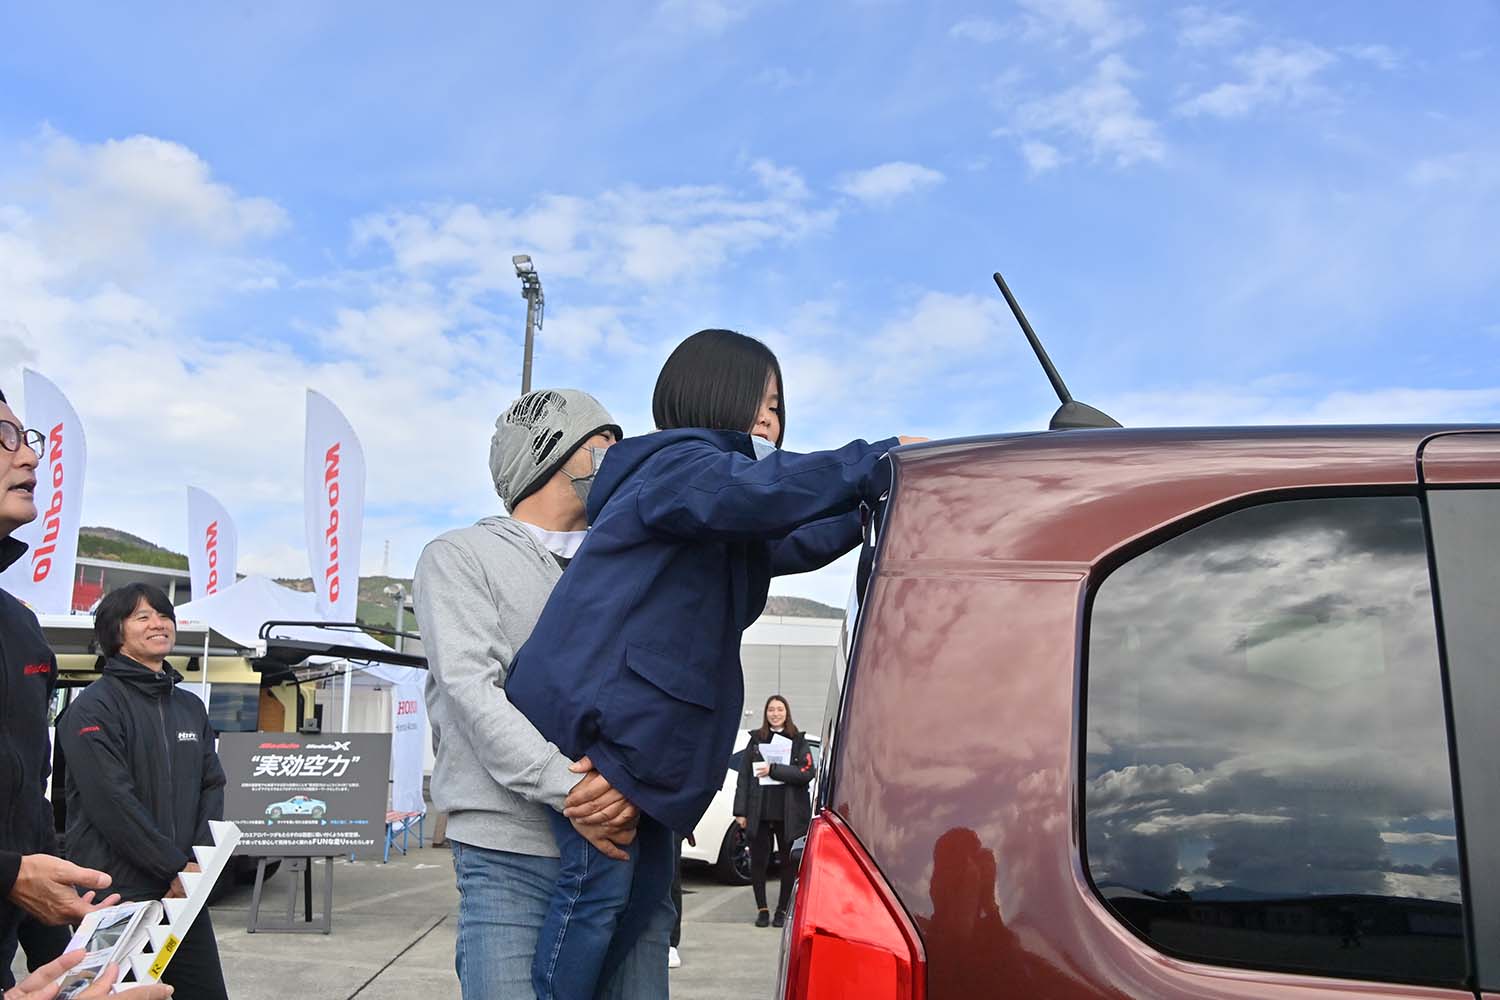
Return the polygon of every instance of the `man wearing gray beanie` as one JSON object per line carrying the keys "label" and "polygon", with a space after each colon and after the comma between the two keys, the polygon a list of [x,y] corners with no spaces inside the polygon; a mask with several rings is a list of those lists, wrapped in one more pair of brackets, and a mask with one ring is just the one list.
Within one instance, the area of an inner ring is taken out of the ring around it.
{"label": "man wearing gray beanie", "polygon": [[[425,547],[414,574],[414,600],[430,667],[425,693],[437,752],[430,790],[436,808],[445,814],[461,896],[456,963],[464,1000],[531,995],[531,968],[537,937],[558,872],[556,843],[547,813],[591,801],[608,805],[609,822],[577,828],[604,853],[624,857],[618,846],[633,839],[636,812],[586,761],[572,762],[544,739],[506,697],[503,682],[515,654],[530,635],[550,593],[587,532],[584,500],[603,450],[623,436],[618,424],[592,396],[574,389],[542,389],[519,397],[498,417],[488,457],[496,492],[511,515],[485,517],[474,525],[444,533]],[[667,906],[601,995],[616,1000],[667,996],[667,947],[674,912]]]}

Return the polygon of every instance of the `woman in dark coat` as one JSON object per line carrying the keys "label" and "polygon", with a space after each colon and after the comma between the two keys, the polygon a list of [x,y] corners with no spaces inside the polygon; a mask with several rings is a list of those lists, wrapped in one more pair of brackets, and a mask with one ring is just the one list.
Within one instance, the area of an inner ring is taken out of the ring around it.
{"label": "woman in dark coat", "polygon": [[[814,775],[813,761],[805,736],[794,725],[786,699],[774,694],[766,703],[761,728],[751,731],[738,778],[734,810],[737,822],[750,835],[753,889],[758,910],[755,925],[782,927],[796,872],[791,860],[791,844],[806,833],[812,816],[808,787]],[[781,860],[781,884],[774,919],[767,913],[766,874],[774,837]],[[779,735],[791,741],[789,763],[766,763],[761,749]],[[768,776],[775,783],[763,784],[760,779]]]}

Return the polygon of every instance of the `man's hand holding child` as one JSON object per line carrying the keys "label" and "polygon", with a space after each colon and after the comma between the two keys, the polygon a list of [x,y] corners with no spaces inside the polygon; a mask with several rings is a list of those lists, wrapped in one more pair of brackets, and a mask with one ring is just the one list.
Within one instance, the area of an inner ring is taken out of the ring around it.
{"label": "man's hand holding child", "polygon": [[590,759],[586,756],[570,766],[570,770],[584,775],[575,785],[565,800],[563,814],[578,832],[603,854],[618,860],[628,860],[628,855],[623,849],[634,840],[640,812],[594,768]]}

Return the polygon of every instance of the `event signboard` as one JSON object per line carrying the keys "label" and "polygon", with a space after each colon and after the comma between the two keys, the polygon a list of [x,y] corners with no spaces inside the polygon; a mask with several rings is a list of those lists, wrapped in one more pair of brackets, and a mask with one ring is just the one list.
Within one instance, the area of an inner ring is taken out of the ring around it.
{"label": "event signboard", "polygon": [[218,753],[226,774],[225,819],[234,822],[242,832],[237,854],[259,856],[330,856],[362,850],[383,850],[390,770],[391,735],[379,733],[298,734],[294,733],[224,733],[219,736]]}

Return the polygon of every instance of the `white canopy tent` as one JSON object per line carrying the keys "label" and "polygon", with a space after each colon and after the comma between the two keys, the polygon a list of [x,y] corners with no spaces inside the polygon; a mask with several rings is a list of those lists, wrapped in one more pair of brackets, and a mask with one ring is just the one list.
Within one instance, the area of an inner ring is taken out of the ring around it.
{"label": "white canopy tent", "polygon": [[[348,731],[352,685],[386,685],[401,693],[399,700],[414,718],[416,739],[400,738],[406,727],[398,727],[393,719],[393,770],[397,778],[392,800],[399,811],[422,812],[423,743],[427,725],[424,699],[420,693],[425,682],[426,670],[379,661],[392,655],[392,649],[358,628],[325,621],[313,593],[294,591],[262,576],[248,576],[222,591],[177,607],[179,627],[196,630],[206,628],[262,656],[279,641],[313,649],[339,648],[339,657],[309,655],[309,661],[343,665],[342,731]],[[358,650],[370,650],[370,660],[359,659]],[[265,637],[267,623],[299,622],[303,624],[274,624]]]}

